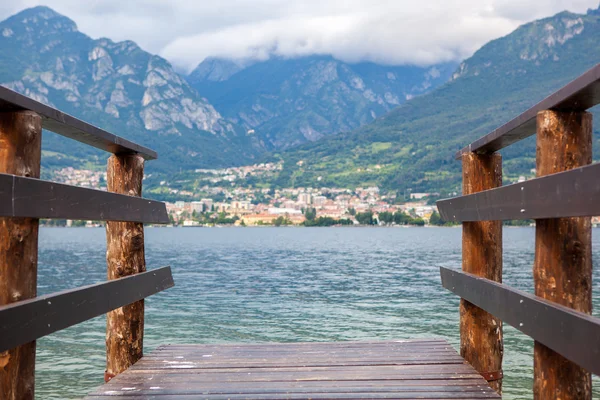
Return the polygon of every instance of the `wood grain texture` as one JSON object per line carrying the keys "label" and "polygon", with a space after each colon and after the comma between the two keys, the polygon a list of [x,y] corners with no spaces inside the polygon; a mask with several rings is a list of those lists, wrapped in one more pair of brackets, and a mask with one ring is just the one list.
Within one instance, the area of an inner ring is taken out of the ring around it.
{"label": "wood grain texture", "polygon": [[[12,218],[0,217],[0,306],[35,297],[37,292],[38,230],[39,220],[31,218]],[[30,111],[20,111],[16,112],[0,112],[0,173],[4,173],[36,178],[40,177],[41,146],[42,126],[40,116]],[[7,400],[34,399],[35,342],[31,342],[0,354],[0,398]]]}
{"label": "wood grain texture", "polygon": [[[460,304],[460,335],[461,339],[460,354],[468,362],[480,373],[494,373],[502,370],[503,349],[502,322],[497,318],[462,298]],[[498,282],[502,282],[502,221],[463,222],[462,251],[462,267],[463,271]],[[500,154],[480,155],[472,153],[462,155],[463,175],[463,196],[498,187],[502,185],[502,160]],[[491,387],[501,394],[502,379],[489,381]]]}
{"label": "wood grain texture", "polygon": [[[350,399],[364,398],[427,399],[500,399],[480,375],[458,355],[445,340],[419,340],[413,341],[313,343],[201,345],[165,345],[139,360],[135,365],[89,395],[89,399],[105,399],[119,397],[142,399],[189,399],[193,398],[220,399]],[[422,363],[406,365],[403,360],[413,357],[421,358]],[[440,357],[447,357],[441,364],[428,363]]]}
{"label": "wood grain texture", "polygon": [[[591,221],[589,217],[574,217],[570,218],[540,219],[536,220],[536,235],[534,270],[535,295],[584,313],[591,313],[592,266],[591,251]],[[537,141],[536,160],[537,176],[543,176],[584,166],[592,162],[592,115],[586,112],[565,112],[545,110],[537,114]],[[587,371],[537,341],[534,346],[534,399],[559,398],[563,400],[578,399],[591,399],[591,376]]]}
{"label": "wood grain texture", "polygon": [[[106,335],[107,357],[107,367],[105,375],[106,380],[110,379],[124,371],[141,358],[143,354],[144,310],[144,299],[107,313],[107,331]],[[106,225],[108,280],[116,279],[146,271],[144,244],[144,231],[142,223],[109,221]],[[141,196],[144,165],[144,160],[141,156],[127,155],[113,155],[108,159],[107,185],[110,192],[132,196]]]}

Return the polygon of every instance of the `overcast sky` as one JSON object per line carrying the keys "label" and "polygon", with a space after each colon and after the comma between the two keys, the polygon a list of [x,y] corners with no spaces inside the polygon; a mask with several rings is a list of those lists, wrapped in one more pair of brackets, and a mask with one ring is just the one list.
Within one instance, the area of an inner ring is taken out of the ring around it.
{"label": "overcast sky", "polygon": [[389,64],[412,64],[427,65],[444,61],[464,59],[489,40],[508,34],[521,24],[565,10],[582,13],[599,5],[597,0],[312,0],[19,0],[0,0],[0,20],[28,7],[44,4],[73,19],[81,31],[95,38],[107,37],[117,41],[129,39],[135,41],[145,50],[162,55],[181,69],[190,70],[207,56],[218,56],[232,58],[254,57],[265,58],[272,54],[291,56],[314,54],[330,54],[342,60],[352,62],[365,60]]}

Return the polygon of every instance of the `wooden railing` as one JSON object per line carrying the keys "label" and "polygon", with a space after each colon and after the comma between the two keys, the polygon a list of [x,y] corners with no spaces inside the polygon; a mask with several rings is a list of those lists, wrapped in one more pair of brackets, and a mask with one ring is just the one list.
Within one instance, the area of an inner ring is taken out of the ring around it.
{"label": "wooden railing", "polygon": [[[501,127],[466,147],[457,154],[463,164],[463,197],[440,200],[437,204],[443,219],[463,223],[463,272],[441,268],[442,285],[461,297],[460,313],[461,355],[479,371],[499,393],[502,388],[502,367],[503,347],[502,322],[506,322],[534,339],[534,399],[591,399],[591,373],[600,375],[600,319],[591,316],[592,299],[591,216],[600,215],[600,164],[589,165],[592,161],[592,116],[586,110],[600,103],[600,65],[598,65]],[[535,295],[525,293],[502,284],[502,220],[536,219],[534,274]],[[502,186],[501,156],[495,152],[537,132],[536,178],[525,182]]]}
{"label": "wooden railing", "polygon": [[[106,380],[121,373],[141,357],[143,349],[144,298],[173,286],[170,266],[146,272],[144,249],[143,223],[169,223],[164,203],[141,198],[144,160],[152,160],[158,156],[155,152],[95,127],[43,104],[0,86],[0,398],[4,400],[29,399],[34,397],[36,339],[103,314],[107,313],[107,359]],[[36,298],[39,218],[94,220],[107,221],[107,260],[109,281]],[[108,192],[40,180],[41,140],[43,128],[113,154],[108,161]]]}

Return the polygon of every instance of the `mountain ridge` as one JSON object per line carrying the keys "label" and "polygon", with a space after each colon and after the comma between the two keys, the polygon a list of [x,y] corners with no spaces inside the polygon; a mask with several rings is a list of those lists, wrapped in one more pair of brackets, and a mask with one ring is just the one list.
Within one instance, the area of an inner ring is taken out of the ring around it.
{"label": "mountain ridge", "polygon": [[[164,58],[144,51],[132,41],[114,42],[107,38],[93,39],[80,32],[73,21],[47,7],[41,6],[21,11],[0,23],[0,44],[4,51],[0,55],[0,81],[2,85],[120,135],[154,148],[167,159],[153,163],[162,170],[178,169],[184,165],[190,168],[209,165],[230,165],[240,161],[249,162],[260,152],[260,145],[246,136],[244,131],[223,117],[182,78]],[[60,153],[69,148],[67,142],[52,135],[45,135],[45,150]],[[204,142],[210,149],[201,147]]]}
{"label": "mountain ridge", "polygon": [[427,67],[405,66],[387,66],[366,62],[349,64],[328,56],[314,55],[296,58],[272,57],[266,61],[252,60],[234,60],[211,58],[203,62],[186,77],[191,85],[206,96],[224,116],[249,130],[253,130],[267,149],[275,150],[288,148],[306,142],[314,141],[326,136],[354,129],[364,125],[409,99],[426,92],[446,81],[455,69],[457,63],[446,63]]}
{"label": "mountain ridge", "polygon": [[[510,34],[487,43],[471,57],[461,63],[450,81],[433,91],[409,101],[369,124],[349,133],[331,137],[318,142],[275,154],[272,159],[284,160],[284,169],[272,183],[279,186],[351,186],[377,185],[390,190],[439,191],[460,192],[460,162],[454,160],[455,152],[516,116],[582,73],[600,62],[600,50],[596,44],[600,34],[600,19],[597,13],[578,14],[563,12],[553,16],[524,24]],[[503,150],[505,182],[515,181],[520,175],[531,176],[531,169],[535,167],[535,138],[529,138],[519,144]]]}

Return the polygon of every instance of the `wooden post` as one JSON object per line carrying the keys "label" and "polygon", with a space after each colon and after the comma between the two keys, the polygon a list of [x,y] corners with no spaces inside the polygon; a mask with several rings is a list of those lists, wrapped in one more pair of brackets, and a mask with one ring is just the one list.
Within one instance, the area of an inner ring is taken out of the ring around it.
{"label": "wooden post", "polygon": [[[591,293],[592,285],[591,223],[590,217],[564,218],[536,220],[536,233],[535,258],[533,270],[536,295],[560,304],[590,314],[592,309]],[[537,150],[536,155],[537,177],[559,172],[590,164],[592,160],[592,114],[585,112],[561,112],[547,110],[537,113]],[[559,398],[563,400],[578,399],[591,399],[591,377],[588,372],[536,341],[534,347],[534,399],[541,399]]]}
{"label": "wooden post", "polygon": [[[38,232],[39,220],[31,218],[0,218],[0,306],[35,297],[37,289]],[[15,175],[40,178],[41,145],[42,127],[40,116],[31,111],[0,112],[0,172]],[[0,398],[8,400],[34,399],[36,341],[34,341],[5,352],[0,352]]]}
{"label": "wooden post", "polygon": [[[105,374],[105,381],[109,381],[113,377],[124,371],[141,358],[143,353],[144,313],[144,301],[140,300],[132,304],[107,313],[107,331],[106,335],[107,357],[107,366]],[[106,223],[108,279],[116,279],[145,271],[144,232],[142,223],[110,221]],[[142,157],[134,155],[112,155],[108,161],[107,185],[110,192],[135,196],[141,196],[143,175],[144,161]]]}
{"label": "wooden post", "polygon": [[[488,382],[493,389],[500,393],[502,388],[503,333],[501,321],[469,302],[461,299],[460,308],[460,318],[461,356],[475,368]],[[502,282],[502,221],[479,221],[477,222],[463,222],[462,255],[462,267],[463,271],[498,282]],[[502,160],[500,154],[480,155],[472,153],[462,155],[463,177],[463,194],[466,195],[502,186]]]}

